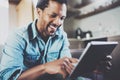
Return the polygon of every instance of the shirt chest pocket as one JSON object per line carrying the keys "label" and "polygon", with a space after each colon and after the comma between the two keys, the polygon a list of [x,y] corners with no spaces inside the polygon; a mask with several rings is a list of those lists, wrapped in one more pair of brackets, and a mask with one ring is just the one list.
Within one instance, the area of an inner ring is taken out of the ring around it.
{"label": "shirt chest pocket", "polygon": [[39,60],[39,56],[35,55],[27,55],[24,59],[24,63],[27,67],[31,67],[37,65],[38,65],[39,61],[37,60]]}
{"label": "shirt chest pocket", "polygon": [[36,65],[41,62],[39,61],[38,61],[40,56],[39,51],[34,48],[28,48],[30,49],[26,49],[26,51],[24,55],[24,63],[27,67],[31,67]]}
{"label": "shirt chest pocket", "polygon": [[[59,44],[53,44],[53,46],[50,46],[52,47],[48,50],[47,55],[47,60],[48,62],[51,61],[58,59],[60,56],[61,46],[63,45]],[[59,45],[59,46],[58,47],[58,45]]]}
{"label": "shirt chest pocket", "polygon": [[51,51],[47,53],[47,62],[48,62],[58,59],[60,55],[59,51]]}

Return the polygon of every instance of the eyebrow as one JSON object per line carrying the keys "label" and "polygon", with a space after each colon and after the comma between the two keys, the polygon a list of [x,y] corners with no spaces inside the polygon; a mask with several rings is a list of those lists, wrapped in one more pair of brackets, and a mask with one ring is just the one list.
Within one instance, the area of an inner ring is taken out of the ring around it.
{"label": "eyebrow", "polygon": [[[59,15],[57,13],[53,12],[49,14],[54,14]],[[66,17],[66,15],[61,15],[63,16],[59,16],[62,17]]]}

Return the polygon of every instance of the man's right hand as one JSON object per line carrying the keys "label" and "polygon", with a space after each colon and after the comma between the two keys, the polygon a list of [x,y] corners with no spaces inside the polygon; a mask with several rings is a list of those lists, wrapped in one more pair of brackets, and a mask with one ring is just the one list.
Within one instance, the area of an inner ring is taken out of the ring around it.
{"label": "man's right hand", "polygon": [[69,74],[70,74],[74,67],[73,63],[77,63],[79,61],[75,58],[69,58],[65,57],[51,62],[49,62],[45,64],[44,63],[45,68],[45,72],[49,74],[58,74],[56,73],[62,74],[64,78]]}
{"label": "man's right hand", "polygon": [[77,59],[73,58],[69,58],[66,57],[56,60],[43,64],[39,65],[25,71],[19,76],[17,80],[35,80],[41,76],[42,75],[47,74],[45,73],[50,74],[59,74],[63,75],[63,79],[64,78],[69,74],[70,74],[70,73],[74,67],[75,66],[71,64],[78,62],[77,61]]}

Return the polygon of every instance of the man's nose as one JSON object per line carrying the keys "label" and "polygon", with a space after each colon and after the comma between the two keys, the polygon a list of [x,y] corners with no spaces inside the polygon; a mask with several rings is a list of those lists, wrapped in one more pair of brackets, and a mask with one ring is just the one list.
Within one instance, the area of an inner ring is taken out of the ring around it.
{"label": "man's nose", "polygon": [[60,18],[56,18],[53,22],[56,26],[58,26],[62,24],[62,20]]}

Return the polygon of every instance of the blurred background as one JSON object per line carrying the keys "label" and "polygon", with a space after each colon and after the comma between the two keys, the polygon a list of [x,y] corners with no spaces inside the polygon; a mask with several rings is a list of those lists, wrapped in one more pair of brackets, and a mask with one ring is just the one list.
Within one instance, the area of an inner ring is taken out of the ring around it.
{"label": "blurred background", "polygon": [[[120,0],[68,0],[68,6],[67,16],[64,23],[63,27],[66,32],[67,32],[70,43],[70,47],[72,54],[75,54],[74,56],[75,57],[79,57],[76,54],[80,54],[81,51],[86,45],[89,41],[99,40],[100,41],[116,41],[120,42]],[[35,5],[37,1],[38,0],[0,0],[0,45],[3,45],[10,31],[11,31],[19,27],[23,27],[24,25],[28,24],[34,20],[35,18],[36,20]],[[113,61],[113,65],[112,71],[107,75],[111,78],[107,80],[120,80],[120,72],[119,67],[120,67],[119,63],[120,53],[120,48],[119,44],[112,54],[113,58],[112,63]],[[2,49],[1,46],[0,49]]]}
{"label": "blurred background", "polygon": [[[120,14],[120,1],[118,0],[68,0],[68,6],[67,17],[66,19],[63,27],[66,32],[67,32],[68,36],[69,39],[72,40],[77,38],[80,39],[96,38],[105,37],[116,36],[120,35]],[[28,24],[28,23],[33,21],[36,17],[35,10],[35,5],[37,1],[38,0],[0,0],[0,38],[0,43],[4,43],[4,42],[9,31],[14,29],[18,27],[23,27],[23,25]],[[82,33],[82,32],[89,33],[87,34],[81,35]]]}

